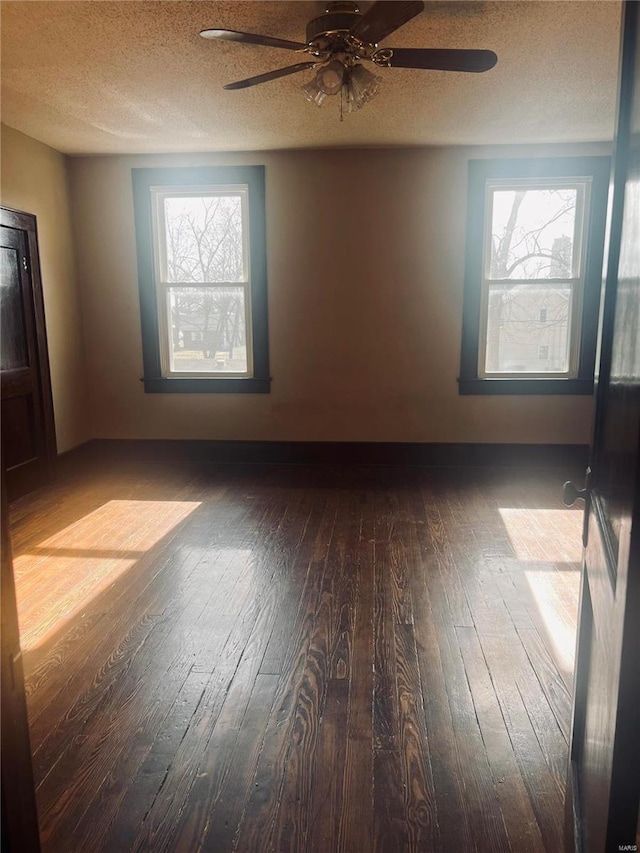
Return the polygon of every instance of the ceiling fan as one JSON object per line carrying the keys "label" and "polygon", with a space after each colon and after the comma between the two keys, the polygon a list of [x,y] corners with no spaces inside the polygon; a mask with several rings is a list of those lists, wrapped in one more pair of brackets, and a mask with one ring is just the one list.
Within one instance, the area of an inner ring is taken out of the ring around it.
{"label": "ceiling fan", "polygon": [[377,0],[362,14],[356,2],[327,2],[324,13],[307,24],[305,43],[225,29],[204,29],[199,33],[204,39],[219,39],[278,48],[309,54],[314,59],[298,63],[225,85],[224,90],[242,89],[310,69],[318,69],[314,78],[302,88],[307,99],[320,106],[328,95],[341,94],[341,109],[350,112],[361,107],[377,93],[381,78],[367,70],[361,63],[366,60],[379,68],[410,68],[479,73],[491,69],[497,62],[497,55],[491,50],[378,47],[378,43],[424,10],[425,4],[420,0]]}

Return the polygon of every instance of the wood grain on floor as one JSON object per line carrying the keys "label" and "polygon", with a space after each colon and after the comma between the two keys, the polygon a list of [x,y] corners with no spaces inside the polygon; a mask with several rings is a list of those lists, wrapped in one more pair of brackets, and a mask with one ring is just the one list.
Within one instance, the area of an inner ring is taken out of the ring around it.
{"label": "wood grain on floor", "polygon": [[502,851],[562,851],[563,801],[579,576],[581,513],[563,508],[559,497],[564,471],[360,467],[135,465],[131,462],[106,468],[88,464],[12,506],[15,568],[43,851],[242,851],[363,851]]}

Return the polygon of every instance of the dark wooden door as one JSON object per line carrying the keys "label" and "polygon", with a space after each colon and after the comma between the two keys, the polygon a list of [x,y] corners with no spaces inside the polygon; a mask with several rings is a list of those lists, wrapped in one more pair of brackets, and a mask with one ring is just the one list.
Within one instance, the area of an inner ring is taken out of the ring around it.
{"label": "dark wooden door", "polygon": [[2,445],[8,494],[10,501],[44,483],[52,476],[56,450],[49,369],[35,217],[21,212],[0,208],[0,257],[1,289],[0,380]]}
{"label": "dark wooden door", "polygon": [[640,302],[640,52],[639,3],[628,2],[625,9],[616,145],[613,163],[613,193],[609,219],[609,244],[601,338],[601,355],[590,482],[585,513],[585,545],[580,604],[571,757],[572,798],[576,848],[587,853],[636,849],[640,784]]}

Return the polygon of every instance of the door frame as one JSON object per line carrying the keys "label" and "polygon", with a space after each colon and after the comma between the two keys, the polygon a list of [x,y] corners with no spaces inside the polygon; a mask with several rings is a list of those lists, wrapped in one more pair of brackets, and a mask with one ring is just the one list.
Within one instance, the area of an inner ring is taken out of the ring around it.
{"label": "door frame", "polygon": [[1,499],[1,621],[0,756],[0,788],[2,811],[2,853],[40,853],[38,820],[22,659],[19,631],[9,521],[9,514],[4,469],[0,461]]}

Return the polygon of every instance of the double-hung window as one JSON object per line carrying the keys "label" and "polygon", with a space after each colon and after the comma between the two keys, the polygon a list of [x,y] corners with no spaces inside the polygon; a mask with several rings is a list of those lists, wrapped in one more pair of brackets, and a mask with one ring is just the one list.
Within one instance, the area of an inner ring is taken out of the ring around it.
{"label": "double-hung window", "polygon": [[269,388],[267,326],[264,191],[264,167],[203,167],[170,169],[133,169],[133,179],[138,259],[145,390],[151,392],[267,392]]}
{"label": "double-hung window", "polygon": [[609,169],[608,157],[494,161],[488,160],[470,162],[464,309],[460,392],[468,394],[514,394],[592,393]]}

